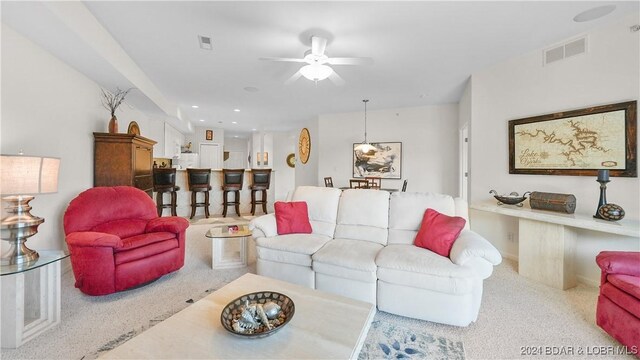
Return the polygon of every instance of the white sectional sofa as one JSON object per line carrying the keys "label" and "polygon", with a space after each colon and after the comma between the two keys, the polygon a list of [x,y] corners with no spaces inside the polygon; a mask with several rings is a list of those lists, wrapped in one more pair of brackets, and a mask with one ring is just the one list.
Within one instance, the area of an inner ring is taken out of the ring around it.
{"label": "white sectional sofa", "polygon": [[[303,186],[295,189],[290,201],[306,201],[308,209],[313,232],[309,234],[278,235],[275,214],[269,214],[253,219],[250,224],[256,244],[258,274],[376,304],[379,310],[419,319],[465,327],[477,319],[482,295],[482,282],[491,275],[494,266],[502,261],[500,254],[489,242],[469,229],[467,205],[464,200],[446,195],[427,193],[390,193],[385,191],[356,189],[343,191],[333,188]],[[414,246],[413,242],[427,207],[450,216],[459,216],[467,219],[467,224],[451,249],[450,258],[444,257],[423,248]]]}

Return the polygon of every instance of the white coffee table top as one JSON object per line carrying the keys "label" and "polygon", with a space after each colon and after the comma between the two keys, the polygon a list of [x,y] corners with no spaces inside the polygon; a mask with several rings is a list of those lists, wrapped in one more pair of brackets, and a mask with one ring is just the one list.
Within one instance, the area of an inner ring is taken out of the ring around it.
{"label": "white coffee table top", "polygon": [[[259,359],[336,359],[357,358],[375,314],[375,305],[307,288],[277,280],[252,274],[246,274],[102,356],[101,358],[121,359],[164,358]],[[295,315],[286,326],[271,336],[260,339],[242,339],[228,333],[221,325],[220,316],[222,309],[231,301],[244,294],[263,290],[270,290],[280,292],[287,295],[294,301],[296,308]]]}

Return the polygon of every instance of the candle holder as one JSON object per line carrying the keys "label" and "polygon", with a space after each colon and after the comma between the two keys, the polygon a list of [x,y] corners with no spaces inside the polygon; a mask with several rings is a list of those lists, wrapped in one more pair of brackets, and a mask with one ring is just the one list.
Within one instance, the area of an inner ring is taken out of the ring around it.
{"label": "candle holder", "polygon": [[606,193],[607,183],[611,181],[610,180],[599,177],[597,181],[600,185],[600,195],[598,205],[596,210],[595,215],[592,216],[595,218],[602,219],[604,218],[600,215],[598,210],[603,206],[607,204],[606,197]]}

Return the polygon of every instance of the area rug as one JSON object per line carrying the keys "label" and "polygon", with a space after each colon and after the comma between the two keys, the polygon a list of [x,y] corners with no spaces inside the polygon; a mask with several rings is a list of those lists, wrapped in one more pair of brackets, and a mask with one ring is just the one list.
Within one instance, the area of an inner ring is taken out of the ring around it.
{"label": "area rug", "polygon": [[443,336],[435,336],[423,331],[415,331],[409,328],[391,322],[379,320],[374,320],[372,324],[362,349],[359,355],[359,360],[380,359],[451,359],[461,360],[465,359],[465,355],[462,341],[454,341]]}

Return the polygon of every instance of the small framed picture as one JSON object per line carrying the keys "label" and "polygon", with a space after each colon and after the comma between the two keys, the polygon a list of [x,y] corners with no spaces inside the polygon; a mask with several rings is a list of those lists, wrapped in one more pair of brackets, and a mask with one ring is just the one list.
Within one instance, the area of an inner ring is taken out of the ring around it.
{"label": "small framed picture", "polygon": [[213,139],[213,130],[206,130],[206,140],[208,141],[212,141]]}

